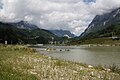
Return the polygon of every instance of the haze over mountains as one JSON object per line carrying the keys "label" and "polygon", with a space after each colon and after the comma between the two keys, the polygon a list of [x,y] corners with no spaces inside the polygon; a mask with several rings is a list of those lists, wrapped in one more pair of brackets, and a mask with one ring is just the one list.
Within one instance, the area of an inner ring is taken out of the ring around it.
{"label": "haze over mountains", "polygon": [[69,31],[68,30],[64,30],[60,29],[62,30],[48,30],[50,31],[54,34],[59,37],[62,37],[67,36],[72,38],[76,36],[77,35],[75,35]]}

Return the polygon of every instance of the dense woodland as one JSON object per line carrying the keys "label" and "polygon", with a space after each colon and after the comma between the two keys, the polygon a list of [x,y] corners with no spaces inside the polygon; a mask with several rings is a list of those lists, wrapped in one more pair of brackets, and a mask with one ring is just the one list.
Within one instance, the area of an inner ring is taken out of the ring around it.
{"label": "dense woodland", "polygon": [[0,22],[0,43],[5,43],[3,42],[8,41],[8,44],[22,44],[20,43],[25,44],[42,44],[40,43],[45,44],[46,44],[50,41],[52,37],[56,38],[56,36],[52,33],[48,31],[43,29],[38,29],[40,28],[36,29],[33,29],[31,30],[18,28],[15,26],[9,23],[4,23]]}

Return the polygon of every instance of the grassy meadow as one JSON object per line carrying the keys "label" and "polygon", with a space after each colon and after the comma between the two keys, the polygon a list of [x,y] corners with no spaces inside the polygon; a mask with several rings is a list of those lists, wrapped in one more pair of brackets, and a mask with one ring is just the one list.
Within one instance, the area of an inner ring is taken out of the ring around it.
{"label": "grassy meadow", "polygon": [[113,40],[110,38],[93,38],[95,39],[91,39],[81,40],[80,43],[81,45],[90,44],[99,44],[104,45],[108,44],[109,45],[113,45],[120,46],[120,40]]}
{"label": "grassy meadow", "polygon": [[[0,45],[0,80],[120,80],[120,74],[115,72],[119,70],[120,69],[116,69],[115,65],[114,67],[111,67],[111,69],[107,69],[102,67],[102,66],[93,67],[93,66],[80,63],[77,63],[68,61],[64,61],[56,59],[50,58],[52,57],[47,57],[43,55],[39,54],[38,53],[35,49],[28,48],[24,46],[20,46],[16,45],[15,46],[7,45]],[[114,71],[113,73],[112,68],[114,69]]]}

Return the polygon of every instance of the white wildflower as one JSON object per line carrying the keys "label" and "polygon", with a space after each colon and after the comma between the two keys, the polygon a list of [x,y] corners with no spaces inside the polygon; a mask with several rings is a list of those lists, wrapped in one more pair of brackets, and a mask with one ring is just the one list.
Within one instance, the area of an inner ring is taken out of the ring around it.
{"label": "white wildflower", "polygon": [[89,65],[88,64],[88,68],[93,68],[93,66]]}

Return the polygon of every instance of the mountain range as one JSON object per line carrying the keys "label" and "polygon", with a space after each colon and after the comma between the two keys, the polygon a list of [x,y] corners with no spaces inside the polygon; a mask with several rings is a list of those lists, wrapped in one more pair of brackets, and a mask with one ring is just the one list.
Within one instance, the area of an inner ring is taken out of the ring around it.
{"label": "mountain range", "polygon": [[35,25],[28,23],[30,22],[24,21],[19,21],[21,22],[12,23],[10,24],[20,29],[25,29],[30,30],[37,29],[39,28]]}
{"label": "mountain range", "polygon": [[49,31],[44,29],[41,29],[36,26],[32,24],[30,24],[27,22],[21,21],[17,23],[8,23],[0,22],[0,43],[4,43],[7,39],[9,45],[10,43],[14,44],[18,43],[31,44],[38,44],[42,43],[47,44],[52,38],[53,36],[54,38],[58,37]]}
{"label": "mountain range", "polygon": [[[19,21],[21,22],[12,23],[8,23],[0,22],[0,43],[4,43],[5,39],[6,41],[7,39],[8,43],[19,43],[19,42],[27,44],[30,43],[32,44],[37,43],[42,43],[47,44],[51,39],[52,41],[52,37],[57,40],[61,40],[60,38],[58,39],[58,37],[63,37],[67,35],[68,36],[73,38],[74,37],[76,36],[69,31],[65,30],[47,30],[38,28],[37,26],[29,23],[25,21]],[[116,36],[120,37],[120,8],[117,8],[110,12],[100,15],[96,15],[95,17],[86,29],[80,36],[79,38],[82,39],[100,38],[107,37]]]}
{"label": "mountain range", "polygon": [[120,8],[118,8],[116,9],[111,12],[100,15],[96,15],[92,22],[90,24],[86,29],[80,36],[80,38],[87,38],[85,39],[92,38],[96,38],[107,37],[111,37],[112,35],[116,36],[120,36]]}
{"label": "mountain range", "polygon": [[48,30],[51,32],[56,35],[56,36],[61,37],[67,36],[72,38],[76,36],[77,35],[75,35],[69,31],[68,30],[64,30],[60,29],[62,30]]}

